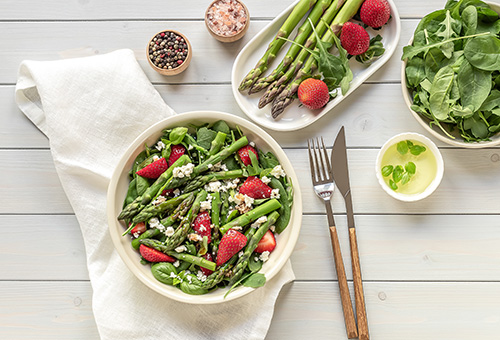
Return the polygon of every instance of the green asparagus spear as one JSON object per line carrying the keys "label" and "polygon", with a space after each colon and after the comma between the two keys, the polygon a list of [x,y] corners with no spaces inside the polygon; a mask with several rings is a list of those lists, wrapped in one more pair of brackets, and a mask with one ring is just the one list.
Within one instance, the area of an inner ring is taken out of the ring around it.
{"label": "green asparagus spear", "polygon": [[159,234],[160,232],[160,230],[155,228],[152,228],[147,230],[139,236],[139,237],[132,240],[131,244],[134,249],[138,250],[140,246],[140,241],[144,239],[149,239],[153,238]]}
{"label": "green asparagus spear", "polygon": [[207,279],[203,282],[203,286],[208,289],[212,288],[221,282],[230,272],[234,264],[238,258],[238,254],[235,254],[229,261],[224,264],[216,271],[215,271],[207,277]]}
{"label": "green asparagus spear", "polygon": [[221,227],[220,230],[221,234],[225,234],[230,228],[237,226],[244,226],[254,221],[260,217],[270,213],[282,207],[278,200],[272,199],[267,202],[238,217],[230,222]]}
{"label": "green asparagus spear", "polygon": [[218,153],[224,145],[227,134],[219,131],[216,136],[212,141],[211,143],[211,147],[209,151],[209,155],[214,155]]}
{"label": "green asparagus spear", "polygon": [[252,87],[250,86],[266,71],[268,67],[275,58],[285,41],[279,38],[282,37],[288,37],[295,27],[309,10],[316,2],[316,0],[300,0],[298,4],[294,8],[279,30],[274,39],[270,43],[267,49],[262,57],[255,66],[246,76],[242,81],[239,87],[240,92]]}
{"label": "green asparagus spear", "polygon": [[244,176],[244,173],[242,169],[238,170],[224,171],[210,173],[208,174],[196,177],[189,181],[185,187],[183,192],[188,192],[202,187],[206,184],[213,181],[231,179],[238,178]]}
{"label": "green asparagus spear", "polygon": [[140,211],[158,194],[162,187],[172,176],[174,168],[183,165],[191,161],[187,155],[183,155],[175,162],[163,173],[155,181],[145,192],[142,196],[137,197],[134,201],[126,206],[122,211],[118,217],[119,220],[129,219],[136,215]]}
{"label": "green asparagus spear", "polygon": [[278,212],[274,211],[268,217],[266,222],[261,225],[257,231],[252,228],[250,229],[254,231],[251,236],[248,241],[242,256],[238,260],[233,270],[233,275],[228,285],[231,286],[240,279],[244,272],[248,264],[248,260],[256,248],[259,242],[267,231],[268,231],[270,226],[274,224],[280,216]]}
{"label": "green asparagus spear", "polygon": [[[298,73],[295,78],[275,99],[272,105],[271,113],[272,117],[276,119],[293,100],[299,86],[302,81],[310,77],[317,68],[317,61],[313,58],[309,58]],[[340,31],[343,24],[351,19],[356,14],[364,0],[347,0],[345,4],[334,19],[330,26],[331,29],[326,32],[321,39],[321,41],[331,44],[335,41],[333,35],[337,35]],[[318,47],[316,47],[315,51],[319,51]]]}
{"label": "green asparagus spear", "polygon": [[[183,207],[188,204],[189,204],[189,200],[185,200],[192,196],[194,196],[193,193],[186,193],[164,201],[158,204],[152,202],[138,213],[132,220],[133,223],[137,223],[149,220],[149,219],[162,213],[173,209],[179,206]],[[183,205],[180,204],[183,203]]]}
{"label": "green asparagus spear", "polygon": [[[305,20],[298,30],[294,41],[299,44],[292,44],[278,67],[268,76],[259,78],[252,86],[249,91],[249,94],[257,93],[265,88],[284,74],[301,49],[299,45],[303,44],[309,36],[312,30],[308,20]],[[325,11],[328,9],[332,2],[332,0],[319,0],[309,14],[308,18],[315,24],[316,24]]]}
{"label": "green asparagus spear", "polygon": [[189,211],[185,217],[182,220],[179,226],[171,237],[167,239],[166,244],[167,250],[172,250],[181,245],[187,236],[191,227],[191,225],[200,210],[200,206],[201,202],[205,200],[207,196],[207,192],[205,190],[201,190],[198,194]]}
{"label": "green asparagus spear", "polygon": [[216,263],[206,260],[205,258],[184,253],[180,253],[173,251],[167,251],[167,255],[177,258],[177,259],[185,261],[213,271],[216,269]]}

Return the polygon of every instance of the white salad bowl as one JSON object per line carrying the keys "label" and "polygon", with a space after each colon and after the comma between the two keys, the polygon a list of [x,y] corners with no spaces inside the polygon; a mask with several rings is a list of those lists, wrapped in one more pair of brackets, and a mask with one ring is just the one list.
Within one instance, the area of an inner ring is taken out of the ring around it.
{"label": "white salad bowl", "polygon": [[117,165],[109,184],[107,198],[107,213],[109,229],[113,243],[118,253],[131,272],[148,287],[161,294],[177,301],[194,304],[211,304],[224,302],[236,299],[252,292],[255,288],[240,286],[235,289],[224,298],[228,288],[216,290],[204,295],[189,295],[177,288],[157,281],[152,275],[150,265],[141,265],[139,252],[132,248],[130,236],[121,236],[126,228],[123,221],[118,221],[117,217],[122,209],[122,205],[126,195],[129,183],[129,172],[136,157],[144,148],[144,144],[153,145],[162,134],[163,129],[192,124],[214,123],[219,120],[225,120],[231,128],[238,126],[244,134],[264,152],[271,151],[277,157],[290,180],[293,185],[293,203],[289,225],[283,232],[276,237],[277,245],[273,252],[269,255],[269,260],[264,263],[260,273],[265,274],[267,281],[271,280],[281,269],[289,258],[296,244],[301,226],[302,214],[302,208],[301,195],[297,177],[291,163],[280,146],[268,133],[249,121],[231,114],[211,111],[195,111],[172,116],[157,123],[146,130],[130,145]]}
{"label": "white salad bowl", "polygon": [[[450,145],[465,148],[481,148],[492,147],[500,145],[500,132],[491,138],[491,141],[467,142],[455,131],[455,133],[451,133],[455,139],[453,139],[446,135],[439,127],[435,126],[431,127],[429,124],[430,120],[422,116],[410,108],[413,103],[413,99],[407,86],[407,82],[405,70],[406,70],[407,61],[406,59],[402,62],[401,75],[401,81],[403,97],[408,108],[413,116],[421,126],[433,136],[439,140]],[[494,11],[500,14],[500,4],[491,2],[485,1]],[[412,36],[407,45],[411,45],[413,42],[413,36]]]}
{"label": "white salad bowl", "polygon": [[[392,197],[398,200],[406,202],[413,202],[421,200],[432,194],[437,188],[441,182],[444,172],[444,164],[442,156],[436,145],[428,138],[420,134],[408,132],[409,133],[402,133],[394,136],[385,143],[379,151],[376,160],[375,170],[378,181],[384,191]],[[382,163],[382,159],[387,149],[393,145],[406,140],[414,140],[423,144],[435,157],[437,165],[437,170],[434,179],[422,193],[410,195],[397,192],[391,189],[386,183],[381,173]]]}

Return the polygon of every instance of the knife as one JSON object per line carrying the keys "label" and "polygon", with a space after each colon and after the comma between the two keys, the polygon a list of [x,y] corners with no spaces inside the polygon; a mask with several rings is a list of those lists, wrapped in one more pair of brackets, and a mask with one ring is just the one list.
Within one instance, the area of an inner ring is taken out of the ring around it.
{"label": "knife", "polygon": [[358,326],[358,334],[360,340],[369,340],[369,336],[362,281],[360,265],[356,235],[351,193],[349,179],[348,164],[346,150],[345,131],[343,125],[335,140],[332,151],[332,170],[334,179],[337,186],[345,201],[347,214],[347,223],[349,231],[349,235],[353,276],[353,280],[355,295],[355,302]]}

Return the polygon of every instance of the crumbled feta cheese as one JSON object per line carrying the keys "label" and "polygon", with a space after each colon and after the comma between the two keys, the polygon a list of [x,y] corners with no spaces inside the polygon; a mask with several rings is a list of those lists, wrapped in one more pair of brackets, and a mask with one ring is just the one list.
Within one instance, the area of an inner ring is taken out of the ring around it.
{"label": "crumbled feta cheese", "polygon": [[168,237],[170,237],[175,233],[175,229],[173,227],[169,226],[170,227],[167,227],[164,234]]}
{"label": "crumbled feta cheese", "polygon": [[242,214],[246,213],[252,209],[252,204],[254,203],[254,199],[246,195],[240,194],[242,193],[237,193],[233,198],[229,196],[229,201],[233,201],[236,205],[236,209]]}
{"label": "crumbled feta cheese", "polygon": [[155,146],[158,151],[163,151],[161,150],[165,149],[166,145],[160,140],[156,145],[157,146]]}
{"label": "crumbled feta cheese", "polygon": [[271,181],[271,179],[266,176],[263,176],[261,179],[262,182],[266,184],[270,183]]}
{"label": "crumbled feta cheese", "polygon": [[261,217],[257,219],[254,223],[251,224],[251,227],[255,229],[259,228],[261,224],[265,223],[267,220],[267,216],[261,216]]}
{"label": "crumbled feta cheese", "polygon": [[220,181],[212,181],[214,182],[210,182],[205,186],[205,190],[209,192],[220,192],[221,188],[221,184],[222,185]]}
{"label": "crumbled feta cheese", "polygon": [[153,155],[153,161],[156,161],[160,159],[160,158],[162,158],[157,155]]}
{"label": "crumbled feta cheese", "polygon": [[199,232],[203,232],[207,230],[206,229],[205,226],[201,225],[199,228]]}
{"label": "crumbled feta cheese", "polygon": [[180,247],[179,245],[176,249],[175,247],[175,251],[179,253],[187,251],[187,250],[186,246],[182,245]]}
{"label": "crumbled feta cheese", "polygon": [[135,232],[134,234],[133,232],[133,237],[136,238],[137,238],[141,235],[137,232]]}
{"label": "crumbled feta cheese", "polygon": [[191,284],[192,282],[192,277],[188,275],[186,277],[189,283]]}
{"label": "crumbled feta cheese", "polygon": [[281,166],[282,165],[276,165],[272,170],[270,174],[277,178],[284,177],[287,175]]}
{"label": "crumbled feta cheese", "polygon": [[239,257],[242,257],[244,253],[243,251],[240,251],[238,254]]}
{"label": "crumbled feta cheese", "polygon": [[178,268],[180,264],[179,260],[176,260],[173,264],[173,266],[177,268],[177,266]]}
{"label": "crumbled feta cheese", "polygon": [[188,146],[188,150],[192,150],[193,148],[193,147],[190,143]]}
{"label": "crumbled feta cheese", "polygon": [[237,231],[244,229],[240,226],[235,226],[231,228],[234,230],[239,230]]}
{"label": "crumbled feta cheese", "polygon": [[275,231],[275,225],[273,225],[268,228],[274,233]]}
{"label": "crumbled feta cheese", "polygon": [[197,276],[198,280],[202,281],[202,282],[206,281],[207,277],[200,269],[197,273]]}
{"label": "crumbled feta cheese", "polygon": [[255,144],[252,140],[249,144],[250,146],[255,147]]}
{"label": "crumbled feta cheese", "polygon": [[198,234],[194,233],[192,233],[188,235],[188,239],[193,242],[203,241],[202,240],[203,238]]}
{"label": "crumbled feta cheese", "polygon": [[161,224],[158,218],[151,218],[149,221],[149,225],[151,228],[155,228],[163,232],[165,231],[165,226]]}
{"label": "crumbled feta cheese", "polygon": [[257,257],[258,256],[254,257],[254,261],[258,261],[260,259]]}
{"label": "crumbled feta cheese", "polygon": [[280,197],[279,189],[274,189],[271,191],[271,195],[270,198],[272,198],[279,199]]}
{"label": "crumbled feta cheese", "polygon": [[211,170],[216,171],[228,171],[228,169],[226,165],[227,164],[221,164],[223,163],[219,162],[213,165],[213,169]]}
{"label": "crumbled feta cheese", "polygon": [[210,210],[211,208],[211,203],[208,199],[207,201],[203,201],[200,203],[200,207],[201,211],[203,211]]}
{"label": "crumbled feta cheese", "polygon": [[260,254],[259,259],[263,261],[264,262],[266,262],[268,260],[270,252],[268,251],[264,251],[264,252]]}
{"label": "crumbled feta cheese", "polygon": [[208,166],[208,169],[210,169],[214,166],[212,164],[208,164],[207,168]]}
{"label": "crumbled feta cheese", "polygon": [[171,278],[177,278],[178,276],[173,272],[171,272],[170,275]]}
{"label": "crumbled feta cheese", "polygon": [[180,178],[189,177],[192,173],[194,169],[194,165],[193,163],[189,163],[183,166],[173,168],[173,177]]}
{"label": "crumbled feta cheese", "polygon": [[175,197],[179,196],[181,192],[180,189],[176,188],[173,192],[174,196]]}
{"label": "crumbled feta cheese", "polygon": [[158,196],[153,202],[152,200],[152,204],[157,206],[166,201],[166,198],[163,196],[162,195]]}

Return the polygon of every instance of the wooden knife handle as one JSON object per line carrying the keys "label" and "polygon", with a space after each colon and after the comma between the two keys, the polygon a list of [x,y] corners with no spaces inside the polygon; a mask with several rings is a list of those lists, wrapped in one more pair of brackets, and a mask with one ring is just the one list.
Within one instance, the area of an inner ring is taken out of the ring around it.
{"label": "wooden knife handle", "polygon": [[341,252],[339,241],[335,225],[330,227],[330,232],[332,247],[335,264],[338,280],[340,294],[343,310],[347,336],[350,339],[359,337],[358,336],[357,328],[355,319],[350,295],[348,287],[346,275],[342,257]]}
{"label": "wooden knife handle", "polygon": [[362,279],[360,265],[356,235],[355,228],[349,228],[349,234],[351,254],[352,267],[354,288],[355,294],[355,302],[358,326],[359,340],[369,340],[369,335],[365,304],[362,282]]}

